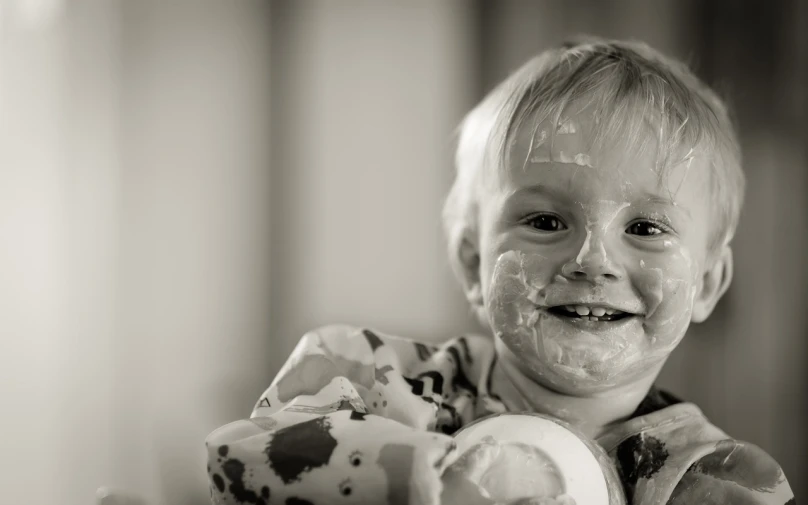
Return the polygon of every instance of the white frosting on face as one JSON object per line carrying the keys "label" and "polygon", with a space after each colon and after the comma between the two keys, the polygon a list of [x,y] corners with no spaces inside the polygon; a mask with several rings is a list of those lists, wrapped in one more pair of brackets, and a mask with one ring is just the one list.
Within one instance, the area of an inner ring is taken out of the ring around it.
{"label": "white frosting on face", "polygon": [[[548,142],[548,130],[545,128],[537,131],[535,136],[531,139],[532,145],[528,158],[530,163],[539,163],[556,162],[576,165],[586,167],[592,167],[592,163],[590,155],[584,151],[576,152],[570,151],[563,148],[566,142],[552,143]],[[565,119],[558,127],[555,134],[555,139],[565,136],[575,139],[581,130],[581,126],[576,120],[570,119]]]}
{"label": "white frosting on face", "polygon": [[[510,169],[484,204],[481,243],[481,273],[486,310],[492,330],[524,364],[549,385],[566,390],[597,391],[624,384],[659,367],[685,334],[699,289],[707,247],[708,226],[703,216],[709,212],[705,165],[691,154],[686,163],[661,179],[653,153],[634,158],[602,148],[596,152],[585,152],[587,125],[573,118],[558,129],[550,142],[546,129],[538,128],[527,135],[518,135],[513,158],[530,162]],[[616,309],[632,315],[617,321],[606,322],[559,317],[558,306],[575,306]],[[558,229],[537,228],[531,221],[535,215],[551,216]],[[587,154],[577,162],[566,153]]]}
{"label": "white frosting on face", "polygon": [[630,203],[624,202],[618,202],[607,200],[597,202],[597,207],[591,204],[579,202],[578,204],[586,218],[586,222],[584,226],[586,237],[578,254],[575,259],[576,265],[583,265],[587,258],[592,252],[593,236],[597,241],[595,245],[597,254],[607,261],[609,260],[602,238],[618,216],[623,210],[630,206]]}

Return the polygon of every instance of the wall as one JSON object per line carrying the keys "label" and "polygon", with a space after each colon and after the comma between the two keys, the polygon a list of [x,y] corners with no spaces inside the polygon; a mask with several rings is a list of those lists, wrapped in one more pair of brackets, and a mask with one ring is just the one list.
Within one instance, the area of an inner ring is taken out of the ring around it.
{"label": "wall", "polygon": [[155,1],[123,3],[122,69],[123,99],[120,246],[120,289],[119,333],[115,338],[114,422],[119,434],[113,448],[119,481],[108,483],[143,494],[152,503],[203,503],[207,496],[203,439],[214,428],[232,419],[233,412],[251,405],[263,382],[270,343],[268,339],[269,286],[269,66],[268,7],[262,2],[173,1]]}
{"label": "wall", "polygon": [[265,382],[269,351],[269,67],[268,6],[262,2],[173,1],[112,2],[93,0],[64,5],[47,24],[10,24],[24,17],[4,3],[0,172],[0,214],[3,245],[0,249],[3,426],[2,501],[11,503],[87,505],[95,502],[96,489],[105,485],[151,505],[208,503],[203,440],[210,431],[248,410]]}
{"label": "wall", "polygon": [[117,232],[119,195],[118,130],[119,77],[113,70],[120,56],[117,41],[120,32],[115,5],[98,2],[67,11],[56,6],[38,11],[12,10],[13,4],[3,3],[0,55],[0,284],[0,397],[3,401],[1,449],[7,456],[0,465],[0,485],[5,503],[92,503],[96,486],[111,477],[109,448],[114,437],[111,378],[115,365],[111,357],[115,329]]}
{"label": "wall", "polygon": [[272,366],[273,374],[305,331],[323,324],[338,322],[374,326],[381,331],[434,340],[444,339],[465,328],[473,328],[463,297],[454,284],[447,263],[440,222],[441,203],[451,181],[452,132],[474,99],[473,13],[456,2],[344,2],[322,2],[276,2],[273,11],[273,219]]}

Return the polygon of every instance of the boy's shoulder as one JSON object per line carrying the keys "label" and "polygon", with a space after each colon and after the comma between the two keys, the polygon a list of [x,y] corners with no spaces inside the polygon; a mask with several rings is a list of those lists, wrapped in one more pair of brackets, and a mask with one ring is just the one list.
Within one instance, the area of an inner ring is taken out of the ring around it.
{"label": "boy's shoulder", "polygon": [[639,409],[637,415],[601,436],[598,441],[616,462],[620,476],[633,503],[717,503],[760,504],[782,505],[792,503],[793,494],[779,465],[770,455],[755,445],[732,438],[710,422],[696,405],[678,400],[673,396],[658,390],[652,390],[647,399],[649,404]]}

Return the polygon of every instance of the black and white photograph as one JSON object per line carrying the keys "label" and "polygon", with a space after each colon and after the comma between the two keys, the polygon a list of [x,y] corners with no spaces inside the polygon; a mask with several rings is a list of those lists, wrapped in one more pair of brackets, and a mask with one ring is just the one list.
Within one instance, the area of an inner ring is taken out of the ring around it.
{"label": "black and white photograph", "polygon": [[699,0],[0,0],[0,504],[19,505],[794,505],[808,499],[808,1]]}

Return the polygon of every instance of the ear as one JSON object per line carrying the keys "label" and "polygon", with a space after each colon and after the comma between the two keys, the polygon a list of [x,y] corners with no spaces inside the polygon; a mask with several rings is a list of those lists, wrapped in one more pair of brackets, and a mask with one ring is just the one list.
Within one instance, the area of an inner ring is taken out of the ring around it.
{"label": "ear", "polygon": [[721,298],[726,292],[731,282],[733,274],[733,257],[731,248],[728,246],[724,246],[720,253],[715,256],[713,261],[704,272],[699,288],[694,301],[694,305],[691,320],[696,323],[700,323],[706,320],[710,315]]}
{"label": "ear", "polygon": [[456,248],[456,270],[465,295],[473,310],[477,313],[484,305],[480,275],[480,253],[476,234],[467,229],[462,232]]}

